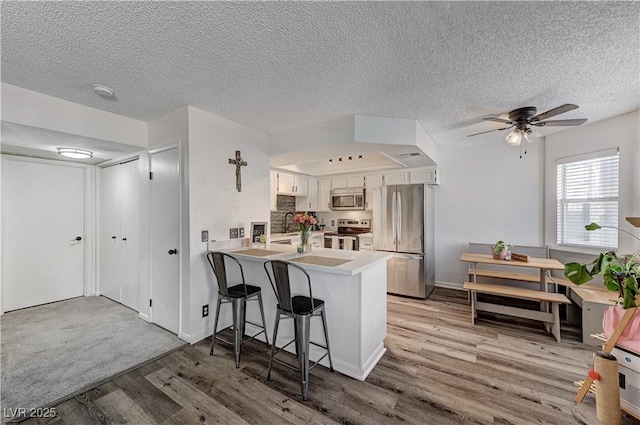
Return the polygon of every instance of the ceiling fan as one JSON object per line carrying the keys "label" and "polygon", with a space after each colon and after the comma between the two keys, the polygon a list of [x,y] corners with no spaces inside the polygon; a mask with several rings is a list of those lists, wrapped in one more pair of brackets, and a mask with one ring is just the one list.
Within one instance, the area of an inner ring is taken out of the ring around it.
{"label": "ceiling fan", "polygon": [[517,146],[521,143],[523,138],[530,142],[529,135],[534,132],[529,126],[541,127],[546,126],[577,126],[585,123],[588,119],[572,119],[544,121],[549,118],[578,108],[578,106],[573,104],[565,104],[536,115],[537,111],[536,107],[525,107],[516,109],[508,113],[509,120],[496,117],[487,117],[482,119],[485,121],[492,121],[510,125],[506,127],[476,133],[466,136],[470,137],[495,131],[499,131],[509,129],[515,127],[515,129],[508,134],[506,138],[509,145]]}

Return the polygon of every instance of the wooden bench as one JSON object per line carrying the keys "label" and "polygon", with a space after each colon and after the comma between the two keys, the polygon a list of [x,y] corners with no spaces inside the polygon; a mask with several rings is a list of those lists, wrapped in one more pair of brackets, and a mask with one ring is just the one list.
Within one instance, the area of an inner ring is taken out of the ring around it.
{"label": "wooden bench", "polygon": [[[472,316],[471,317],[472,324],[475,324],[475,320],[478,310],[519,317],[536,320],[551,324],[551,332],[559,343],[561,341],[560,330],[559,304],[571,304],[571,301],[565,296],[560,294],[499,285],[465,282],[463,288],[469,291],[471,295]],[[535,301],[546,302],[551,303],[551,313],[506,306],[477,301],[477,293],[481,293]]]}
{"label": "wooden bench", "polygon": [[[531,283],[540,283],[540,275],[533,270],[529,273],[513,272],[508,265],[502,266],[478,264],[474,270],[473,264],[469,266],[469,281],[474,281],[473,274],[477,277],[482,277],[490,279],[487,283],[497,283],[490,280],[495,279]],[[548,250],[546,246],[516,246],[512,249],[516,252],[538,258],[548,258]],[[485,243],[481,243],[469,242],[468,252],[472,253],[491,254],[491,244]],[[563,278],[554,277],[547,275],[545,279],[547,284],[554,285],[554,292],[558,292],[558,285],[570,286],[574,284]]]}

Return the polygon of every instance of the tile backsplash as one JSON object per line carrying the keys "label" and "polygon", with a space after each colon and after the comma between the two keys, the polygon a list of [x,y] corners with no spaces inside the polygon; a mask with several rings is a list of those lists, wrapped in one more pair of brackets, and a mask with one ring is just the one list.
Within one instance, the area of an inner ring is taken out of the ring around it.
{"label": "tile backsplash", "polygon": [[[281,195],[277,195],[277,211],[270,211],[270,229],[271,233],[284,233],[285,229],[284,226],[285,215],[290,212],[296,213],[296,202],[294,196]],[[293,222],[291,215],[287,217],[288,225],[288,231],[292,232],[297,231],[297,228]],[[315,212],[308,212],[315,216]]]}

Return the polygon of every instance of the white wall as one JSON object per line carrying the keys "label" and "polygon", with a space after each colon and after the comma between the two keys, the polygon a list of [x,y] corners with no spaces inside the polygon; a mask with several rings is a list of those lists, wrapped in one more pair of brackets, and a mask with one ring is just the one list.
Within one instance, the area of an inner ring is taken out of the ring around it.
{"label": "white wall", "polygon": [[[545,159],[545,243],[552,247],[557,247],[556,229],[556,163],[556,159],[618,147],[619,149],[619,227],[638,235],[638,231],[624,219],[628,216],[640,216],[640,110],[594,123],[581,126],[573,129],[547,136],[547,143]],[[619,242],[619,253],[630,253],[640,248],[640,243],[621,232]]]}
{"label": "white wall", "polygon": [[498,240],[503,240],[516,246],[521,245],[543,245],[543,142],[539,140],[528,145],[528,153],[520,160],[518,148],[508,146],[506,141],[488,145],[440,152],[441,185],[435,187],[435,211],[436,281],[437,285],[460,286],[468,279],[468,264],[459,262],[460,254],[466,250],[469,242],[492,243]]}
{"label": "white wall", "polygon": [[15,123],[89,137],[141,147],[146,147],[147,139],[147,123],[141,121],[71,102],[8,84],[1,83],[2,120]]}
{"label": "white wall", "polygon": [[[268,222],[270,217],[269,189],[270,181],[269,173],[268,136],[252,129],[189,106],[188,110],[189,134],[189,160],[190,250],[190,341],[194,342],[211,335],[217,296],[217,284],[205,256],[207,244],[201,241],[201,230],[208,230],[210,240],[220,240],[229,239],[229,227],[243,227],[249,233],[251,222]],[[235,150],[240,150],[242,157],[249,165],[242,168],[242,192],[236,191],[235,167],[227,161],[235,156]],[[204,304],[210,304],[210,314],[206,319],[201,317]]]}

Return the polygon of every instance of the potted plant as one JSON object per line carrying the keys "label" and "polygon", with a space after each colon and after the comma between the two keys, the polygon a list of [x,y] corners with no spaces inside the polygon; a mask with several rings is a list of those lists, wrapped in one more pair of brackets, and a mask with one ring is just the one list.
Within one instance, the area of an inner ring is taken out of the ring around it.
{"label": "potted plant", "polygon": [[[594,261],[588,264],[581,264],[574,262],[565,264],[564,275],[576,285],[580,285],[593,279],[594,275],[602,274],[605,287],[609,290],[618,292],[619,296],[622,300],[622,308],[618,306],[611,306],[606,308],[603,320],[603,328],[604,334],[607,339],[613,334],[624,314],[626,309],[640,307],[640,249],[627,258],[621,258],[613,251],[602,252]],[[640,352],[640,340],[637,336],[640,332],[640,308],[633,315],[631,319],[618,339],[616,344],[637,352]],[[605,227],[613,228],[630,235],[640,241],[638,237],[621,229],[611,226],[601,226],[596,223],[591,223],[585,226],[585,230],[592,231]]]}
{"label": "potted plant", "polygon": [[[592,280],[594,275],[602,274],[605,287],[612,291],[617,291],[623,300],[622,304],[624,308],[631,308],[636,306],[636,296],[640,294],[639,290],[640,270],[640,251],[637,251],[626,259],[620,257],[613,251],[602,252],[593,262],[586,264],[580,264],[575,262],[567,263],[565,266],[564,274],[573,284],[580,285]],[[601,226],[596,223],[591,223],[585,226],[586,231],[593,231],[605,227],[613,228],[630,235],[640,241],[638,237],[621,229],[611,226]]]}
{"label": "potted plant", "polygon": [[499,240],[492,247],[493,258],[499,260],[505,260],[507,257],[512,247],[512,245],[508,244],[501,240]]}

